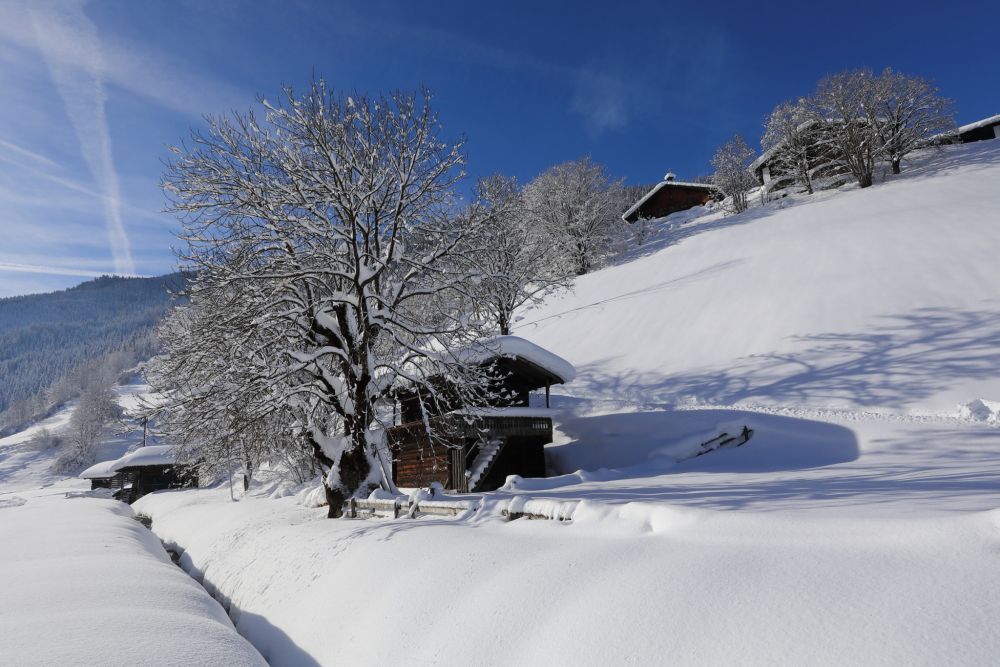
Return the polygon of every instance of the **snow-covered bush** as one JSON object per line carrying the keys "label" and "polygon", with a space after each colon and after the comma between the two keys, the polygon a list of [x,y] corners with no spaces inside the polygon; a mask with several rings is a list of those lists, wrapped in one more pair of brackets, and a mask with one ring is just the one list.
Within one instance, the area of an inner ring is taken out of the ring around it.
{"label": "snow-covered bush", "polygon": [[32,449],[39,451],[50,450],[62,446],[65,440],[63,436],[53,432],[46,428],[42,428],[33,435],[28,442],[28,446]]}

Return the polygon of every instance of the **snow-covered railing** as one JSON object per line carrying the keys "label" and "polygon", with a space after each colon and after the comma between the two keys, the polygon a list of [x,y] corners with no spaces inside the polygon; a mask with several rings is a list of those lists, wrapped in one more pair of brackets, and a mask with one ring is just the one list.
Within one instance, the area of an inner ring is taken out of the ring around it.
{"label": "snow-covered railing", "polygon": [[396,498],[386,498],[350,499],[345,503],[343,516],[350,518],[362,518],[364,514],[397,518],[403,517],[416,518],[421,515],[450,516],[456,516],[467,511],[477,509],[480,504],[480,499],[454,500],[445,500],[419,499],[398,497]]}
{"label": "snow-covered railing", "polygon": [[525,518],[531,520],[545,520],[570,521],[580,502],[579,500],[573,500],[535,499],[523,496],[517,496],[506,503],[506,506],[501,508],[501,515],[510,520]]}

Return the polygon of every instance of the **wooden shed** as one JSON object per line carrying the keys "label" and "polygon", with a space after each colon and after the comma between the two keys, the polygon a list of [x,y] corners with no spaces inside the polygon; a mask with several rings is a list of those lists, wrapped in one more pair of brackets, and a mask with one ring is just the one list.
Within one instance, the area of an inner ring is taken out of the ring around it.
{"label": "wooden shed", "polygon": [[117,474],[110,467],[118,461],[116,460],[110,460],[97,463],[80,473],[77,477],[90,480],[92,490],[102,488],[113,488]]}
{"label": "wooden shed", "polygon": [[[403,392],[399,397],[401,423],[386,430],[386,441],[392,456],[392,475],[397,487],[425,487],[438,482],[445,488],[461,492],[495,489],[502,485],[508,475],[516,474],[529,477],[545,477],[544,446],[552,441],[552,424],[549,405],[549,390],[552,385],[570,381],[576,375],[572,365],[546,350],[516,336],[503,336],[484,342],[471,363],[489,365],[495,372],[506,397],[489,405],[463,407],[431,416],[428,423],[434,435],[432,439],[415,398]],[[531,407],[531,392],[540,392],[536,398],[537,406]]]}
{"label": "wooden shed", "polygon": [[147,494],[158,490],[191,487],[196,487],[198,483],[197,474],[193,467],[177,463],[175,450],[168,444],[142,447],[127,454],[112,463],[110,470],[116,474],[112,488],[118,489],[117,497],[126,502],[131,503]]}
{"label": "wooden shed", "polygon": [[710,184],[677,181],[674,174],[668,172],[662,181],[655,186],[621,216],[625,222],[632,223],[640,219],[651,219],[664,217],[673,213],[685,210],[708,203],[717,190]]}

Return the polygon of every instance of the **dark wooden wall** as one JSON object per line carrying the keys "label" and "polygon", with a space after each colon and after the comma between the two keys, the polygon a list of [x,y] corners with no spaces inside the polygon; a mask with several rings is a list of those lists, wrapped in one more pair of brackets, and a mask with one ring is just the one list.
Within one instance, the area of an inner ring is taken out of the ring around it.
{"label": "dark wooden wall", "polygon": [[689,209],[695,206],[706,204],[711,198],[710,191],[703,188],[696,188],[679,185],[667,185],[662,188],[641,206],[638,212],[641,218],[659,218],[677,212]]}
{"label": "dark wooden wall", "polygon": [[994,133],[994,126],[990,125],[991,126],[982,127],[967,131],[962,133],[960,136],[962,143],[969,143],[979,141],[993,139],[997,137]]}

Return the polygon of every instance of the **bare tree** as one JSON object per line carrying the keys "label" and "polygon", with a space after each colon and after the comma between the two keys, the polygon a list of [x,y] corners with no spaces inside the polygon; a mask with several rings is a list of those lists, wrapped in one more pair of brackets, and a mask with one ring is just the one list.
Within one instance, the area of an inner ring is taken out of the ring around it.
{"label": "bare tree", "polygon": [[[480,218],[472,216],[455,225],[455,185],[462,176],[462,143],[442,141],[427,91],[421,96],[398,93],[378,98],[337,95],[320,80],[299,98],[289,88],[279,105],[266,104],[263,120],[250,113],[209,120],[208,133],[194,133],[192,148],[180,147],[163,183],[184,223],[182,260],[199,275],[190,289],[191,300],[214,299],[226,305],[208,325],[224,338],[223,349],[245,348],[233,372],[225,371],[209,389],[226,397],[250,397],[259,411],[289,410],[324,473],[330,516],[339,516],[344,499],[390,482],[387,461],[380,457],[378,427],[386,424],[385,403],[400,384],[418,388],[428,402],[443,401],[435,377],[464,378],[453,385],[473,393],[479,385],[467,369],[440,353],[476,336],[465,316],[453,307],[458,296],[467,297]],[[213,354],[210,347],[193,360]]]}
{"label": "bare tree", "polygon": [[711,162],[714,169],[713,184],[723,195],[731,201],[731,206],[734,212],[741,213],[747,209],[747,192],[756,185],[756,181],[749,169],[749,165],[754,156],[754,151],[749,148],[742,137],[737,134],[716,150]]}
{"label": "bare tree", "polygon": [[877,136],[882,156],[891,163],[892,174],[899,174],[901,159],[916,149],[924,146],[931,137],[955,130],[953,101],[940,95],[939,90],[929,81],[920,77],[903,74],[887,68],[872,81],[873,93],[863,97],[865,117]]}
{"label": "bare tree", "polygon": [[82,390],[70,418],[68,429],[62,442],[62,448],[52,467],[56,473],[75,473],[92,464],[105,427],[121,415],[122,411],[109,384],[96,378]]}
{"label": "bare tree", "polygon": [[862,188],[871,186],[873,182],[874,167],[882,154],[880,141],[874,124],[869,120],[866,109],[878,107],[878,96],[875,78],[870,70],[864,69],[828,76],[821,80],[814,95],[810,99],[810,112],[816,123],[825,125],[829,130],[824,136],[827,147],[835,153]]}
{"label": "bare tree", "polygon": [[810,195],[814,192],[812,174],[817,153],[816,146],[815,120],[810,117],[805,100],[801,99],[794,102],[785,102],[777,106],[772,112],[767,121],[761,143],[763,150],[771,152],[770,167],[773,176],[777,174],[788,174],[793,176]]}
{"label": "bare tree", "polygon": [[556,256],[563,258],[576,275],[586,274],[601,263],[624,235],[620,219],[621,181],[611,181],[604,167],[591,161],[589,157],[551,167],[533,180],[525,189],[525,198],[531,223],[547,236]]}
{"label": "bare tree", "polygon": [[526,304],[537,302],[545,295],[556,289],[568,286],[571,276],[555,256],[547,234],[529,218],[522,194],[515,179],[495,175],[478,182],[478,200],[485,209],[481,215],[487,222],[480,227],[478,248],[474,256],[478,276],[472,289],[476,306],[501,335],[508,335],[511,330],[511,321],[516,310]]}

